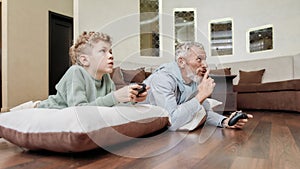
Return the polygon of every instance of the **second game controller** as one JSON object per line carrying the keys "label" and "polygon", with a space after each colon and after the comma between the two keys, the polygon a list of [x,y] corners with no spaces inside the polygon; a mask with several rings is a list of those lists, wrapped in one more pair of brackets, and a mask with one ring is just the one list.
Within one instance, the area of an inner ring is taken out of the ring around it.
{"label": "second game controller", "polygon": [[146,91],[146,84],[142,83],[137,84],[141,86],[141,88],[139,89],[136,88],[135,90],[139,91],[138,92],[137,96],[142,93]]}
{"label": "second game controller", "polygon": [[229,120],[228,125],[231,126],[235,125],[238,121],[238,120],[243,119],[247,119],[248,118],[247,114],[242,112],[243,111],[237,111],[233,117]]}

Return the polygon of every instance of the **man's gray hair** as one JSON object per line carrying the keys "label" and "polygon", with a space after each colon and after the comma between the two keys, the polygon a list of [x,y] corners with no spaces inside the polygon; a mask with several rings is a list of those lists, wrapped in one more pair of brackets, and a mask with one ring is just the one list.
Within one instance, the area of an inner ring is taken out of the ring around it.
{"label": "man's gray hair", "polygon": [[183,42],[185,43],[181,43],[177,45],[175,52],[175,56],[176,60],[180,57],[185,57],[190,49],[191,47],[196,46],[194,47],[198,47],[203,50],[204,50],[204,48],[203,44],[202,44],[198,42]]}

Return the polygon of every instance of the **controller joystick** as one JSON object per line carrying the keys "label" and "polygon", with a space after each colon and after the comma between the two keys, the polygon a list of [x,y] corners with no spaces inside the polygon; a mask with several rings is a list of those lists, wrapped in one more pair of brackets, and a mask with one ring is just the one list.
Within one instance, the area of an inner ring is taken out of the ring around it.
{"label": "controller joystick", "polygon": [[137,88],[134,90],[138,91],[138,92],[137,96],[142,93],[146,91],[146,84],[142,83],[137,84],[141,86],[143,86],[139,89]]}
{"label": "controller joystick", "polygon": [[242,112],[243,111],[237,111],[233,117],[229,120],[228,125],[231,126],[235,125],[238,121],[238,120],[243,119],[247,119],[248,118],[247,114]]}

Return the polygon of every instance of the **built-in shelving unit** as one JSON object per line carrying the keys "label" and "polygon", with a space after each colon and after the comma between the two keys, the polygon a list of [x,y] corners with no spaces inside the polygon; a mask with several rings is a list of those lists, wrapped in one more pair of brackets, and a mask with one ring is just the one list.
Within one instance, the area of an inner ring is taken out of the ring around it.
{"label": "built-in shelving unit", "polygon": [[228,19],[224,19],[226,20],[214,21],[213,20],[210,24],[210,39],[211,55],[213,56],[228,55],[232,55],[233,51],[232,24],[232,20]]}

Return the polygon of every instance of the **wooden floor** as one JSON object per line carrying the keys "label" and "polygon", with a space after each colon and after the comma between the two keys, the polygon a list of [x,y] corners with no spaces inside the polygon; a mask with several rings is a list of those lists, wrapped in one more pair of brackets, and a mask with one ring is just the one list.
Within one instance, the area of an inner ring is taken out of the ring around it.
{"label": "wooden floor", "polygon": [[[123,145],[101,149],[80,153],[63,154],[44,151],[33,152],[24,150],[9,143],[0,138],[0,168],[7,169],[65,169],[69,168],[92,169],[98,168],[101,169],[123,168],[127,169],[170,169],[199,168],[204,169],[206,168],[217,169],[300,169],[300,114],[285,112],[250,111],[255,117],[245,127],[243,130],[235,130],[210,127],[206,126],[193,132],[170,132],[162,131],[154,136],[138,139]],[[209,133],[213,133],[210,137]]]}

